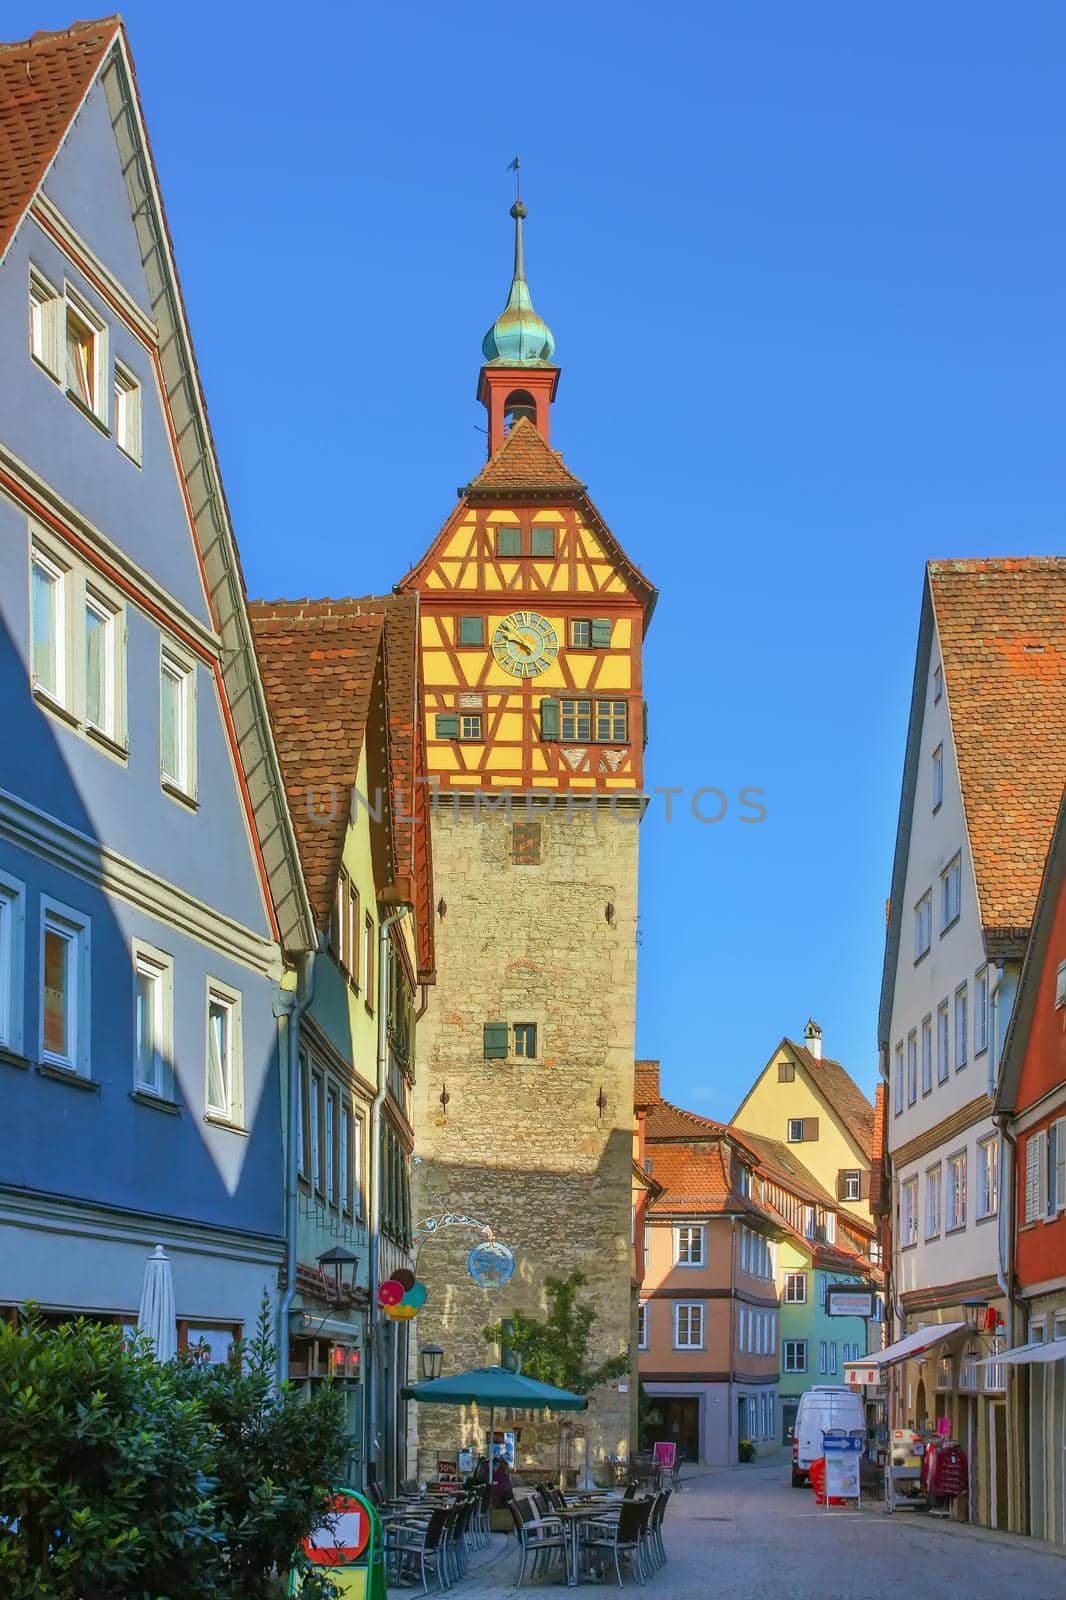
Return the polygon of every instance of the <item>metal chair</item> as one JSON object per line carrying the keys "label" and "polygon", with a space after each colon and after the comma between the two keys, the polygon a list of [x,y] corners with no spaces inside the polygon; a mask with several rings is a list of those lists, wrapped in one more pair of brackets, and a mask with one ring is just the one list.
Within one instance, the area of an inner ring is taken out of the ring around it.
{"label": "metal chair", "polygon": [[668,1559],[662,1536],[662,1525],[666,1509],[672,1493],[671,1489],[663,1489],[653,1502],[647,1525],[646,1553],[655,1569],[664,1566]]}
{"label": "metal chair", "polygon": [[623,1504],[617,1519],[599,1521],[594,1518],[584,1525],[582,1545],[585,1550],[597,1550],[612,1558],[619,1587],[623,1587],[621,1564],[624,1559],[628,1559],[640,1585],[646,1581],[642,1548],[651,1502],[630,1500]]}
{"label": "metal chair", "polygon": [[567,1556],[567,1540],[561,1523],[558,1518],[546,1520],[533,1516],[529,1501],[511,1501],[509,1509],[513,1520],[520,1553],[520,1564],[515,1586],[520,1587],[524,1580],[527,1565],[532,1558],[534,1577],[538,1576],[544,1562],[561,1559],[565,1568]]}
{"label": "metal chair", "polygon": [[446,1521],[448,1514],[443,1508],[434,1509],[424,1522],[393,1522],[387,1529],[385,1540],[386,1561],[391,1556],[395,1558],[397,1581],[401,1577],[405,1566],[413,1568],[416,1560],[425,1595],[429,1593],[428,1571],[432,1571],[441,1589],[448,1588],[446,1536]]}

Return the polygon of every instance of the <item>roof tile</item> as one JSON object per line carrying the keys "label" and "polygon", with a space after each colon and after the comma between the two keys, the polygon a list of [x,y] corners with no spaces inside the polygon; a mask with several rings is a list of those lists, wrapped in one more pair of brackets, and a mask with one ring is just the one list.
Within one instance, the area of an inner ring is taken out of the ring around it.
{"label": "roof tile", "polygon": [[122,25],[117,15],[94,22],[77,22],[64,31],[35,33],[29,40],[0,45],[0,252],[2,256],[35,195],[100,64]]}
{"label": "roof tile", "polygon": [[928,575],[983,926],[991,931],[1027,930],[1031,923],[1044,862],[1066,776],[1066,557],[1027,558],[929,562]]}

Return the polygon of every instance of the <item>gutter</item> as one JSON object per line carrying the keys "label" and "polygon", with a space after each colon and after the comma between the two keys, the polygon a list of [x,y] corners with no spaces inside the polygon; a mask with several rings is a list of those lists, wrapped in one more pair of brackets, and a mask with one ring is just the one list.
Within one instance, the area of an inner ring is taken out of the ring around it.
{"label": "gutter", "polygon": [[[380,1143],[381,1113],[388,1086],[388,1036],[387,1031],[388,975],[388,945],[390,928],[405,917],[412,907],[404,901],[380,919],[378,925],[377,974],[377,1085],[372,1107],[371,1126],[371,1142],[373,1173],[370,1198],[368,1280],[368,1337],[372,1352],[376,1357],[377,1345],[376,1330],[381,1327],[381,1314],[377,1299],[380,1263],[381,1172],[382,1165]],[[380,1464],[377,1445],[379,1410],[379,1373],[376,1361],[372,1356],[369,1366],[367,1460],[373,1459],[376,1469]]]}
{"label": "gutter", "polygon": [[300,1083],[299,1052],[300,1022],[314,997],[316,950],[301,952],[298,962],[296,990],[280,990],[275,1003],[275,1013],[283,1024],[282,1033],[287,1056],[288,1082],[288,1111],[285,1156],[285,1288],[279,1303],[277,1335],[277,1370],[279,1383],[287,1380],[289,1373],[289,1350],[288,1319],[296,1289],[298,1205],[298,1152],[295,1134],[299,1120]]}

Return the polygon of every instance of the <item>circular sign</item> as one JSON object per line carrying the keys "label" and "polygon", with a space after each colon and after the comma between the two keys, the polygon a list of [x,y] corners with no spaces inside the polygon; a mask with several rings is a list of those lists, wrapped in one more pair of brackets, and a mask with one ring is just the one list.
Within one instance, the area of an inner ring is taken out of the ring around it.
{"label": "circular sign", "polygon": [[411,1320],[417,1315],[418,1307],[400,1303],[386,1307],[386,1315],[393,1320]]}
{"label": "circular sign", "polygon": [[367,1508],[361,1499],[350,1495],[338,1495],[331,1502],[329,1508],[330,1522],[317,1529],[304,1543],[304,1550],[313,1564],[326,1566],[349,1565],[362,1555],[370,1539],[371,1523]]}
{"label": "circular sign", "polygon": [[467,1265],[470,1275],[479,1286],[485,1288],[501,1287],[513,1274],[515,1266],[514,1254],[508,1246],[497,1240],[493,1240],[474,1246],[467,1259]]}
{"label": "circular sign", "polygon": [[409,1269],[405,1268],[398,1268],[391,1275],[391,1280],[400,1284],[406,1292],[414,1287],[416,1280],[415,1273]]}
{"label": "circular sign", "polygon": [[382,1283],[378,1290],[378,1302],[386,1308],[395,1306],[402,1300],[405,1292],[403,1286],[394,1279],[389,1279]]}
{"label": "circular sign", "polygon": [[416,1281],[406,1292],[400,1304],[405,1307],[411,1307],[418,1311],[425,1302],[428,1297],[428,1290],[424,1283]]}

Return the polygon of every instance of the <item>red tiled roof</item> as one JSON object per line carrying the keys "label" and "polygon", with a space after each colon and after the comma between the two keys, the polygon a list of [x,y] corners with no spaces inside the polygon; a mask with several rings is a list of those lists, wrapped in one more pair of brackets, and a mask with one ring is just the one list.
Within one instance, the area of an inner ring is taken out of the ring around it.
{"label": "red tiled roof", "polygon": [[652,1161],[652,1176],[664,1191],[652,1200],[649,1210],[652,1214],[703,1213],[726,1209],[742,1209],[746,1205],[730,1190],[728,1153],[719,1141],[704,1144],[655,1146],[646,1150]]}
{"label": "red tiled roof", "polygon": [[582,492],[585,486],[566,467],[559,453],[552,450],[529,418],[520,418],[481,471],[468,486],[469,492],[559,489]]}
{"label": "red tiled roof", "polygon": [[930,562],[927,569],[983,927],[991,931],[1027,930],[1031,923],[1045,858],[1066,776],[1066,557]]}
{"label": "red tiled roof", "polygon": [[249,602],[249,612],[256,649],[301,862],[317,925],[323,930],[328,927],[351,807],[351,800],[382,651],[383,615],[365,611],[338,615],[316,612],[311,602],[296,607],[283,603]]}
{"label": "red tiled roof", "polygon": [[707,1137],[722,1136],[729,1132],[724,1124],[705,1118],[676,1106],[663,1098],[649,1107],[645,1124],[645,1135],[647,1139],[690,1139],[701,1134]]}
{"label": "red tiled roof", "polygon": [[77,22],[67,30],[35,33],[29,40],[0,45],[0,257],[5,251],[38,189],[109,48],[122,26],[117,15],[94,22]]}
{"label": "red tiled roof", "polygon": [[829,1058],[817,1058],[803,1045],[787,1039],[787,1044],[797,1055],[828,1103],[836,1112],[852,1137],[867,1157],[871,1155],[874,1133],[874,1107],[841,1064]]}
{"label": "red tiled roof", "polygon": [[836,1209],[837,1201],[796,1157],[788,1145],[769,1137],[739,1129],[734,1131],[736,1138],[750,1149],[764,1172],[780,1179],[783,1186],[819,1203]]}
{"label": "red tiled roof", "polygon": [[636,1060],[634,1068],[634,1105],[637,1110],[648,1108],[660,1100],[660,1063],[656,1060]]}

